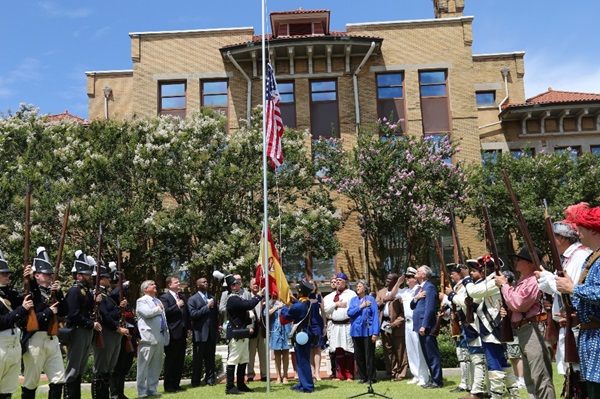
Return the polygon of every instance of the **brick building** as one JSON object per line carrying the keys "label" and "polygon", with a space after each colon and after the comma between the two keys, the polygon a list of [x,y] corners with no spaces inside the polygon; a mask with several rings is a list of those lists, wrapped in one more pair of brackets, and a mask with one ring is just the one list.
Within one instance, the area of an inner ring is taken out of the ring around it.
{"label": "brick building", "polygon": [[[513,125],[526,105],[523,78],[525,73],[523,52],[476,55],[472,53],[472,17],[463,16],[464,0],[434,0],[434,19],[348,24],[345,31],[330,31],[330,10],[296,10],[271,13],[271,33],[268,37],[268,55],[274,67],[283,101],[282,112],[285,124],[302,130],[309,129],[314,137],[335,135],[343,138],[351,146],[361,125],[370,124],[382,117],[404,118],[403,131],[415,135],[451,136],[461,142],[460,159],[473,163],[481,163],[481,150],[508,150],[505,124],[499,121],[499,113]],[[252,28],[226,28],[187,31],[139,32],[130,34],[133,69],[125,71],[99,71],[87,73],[87,92],[89,99],[89,118],[126,118],[136,115],[172,114],[185,117],[187,111],[204,106],[214,107],[226,112],[230,129],[237,129],[239,118],[247,118],[252,108],[262,103],[262,64],[261,39]],[[322,260],[325,269],[349,271],[357,278],[365,275],[362,239],[355,223],[348,223],[339,234],[344,250],[332,260]],[[458,227],[462,245],[468,256],[479,256],[486,248],[468,228],[468,222]],[[505,108],[506,104],[524,104]],[[586,128],[589,123],[584,115]]]}

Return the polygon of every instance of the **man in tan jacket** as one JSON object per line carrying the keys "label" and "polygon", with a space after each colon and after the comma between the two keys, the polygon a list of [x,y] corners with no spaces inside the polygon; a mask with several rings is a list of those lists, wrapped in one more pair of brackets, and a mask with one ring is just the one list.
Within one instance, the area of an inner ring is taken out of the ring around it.
{"label": "man in tan jacket", "polygon": [[396,294],[399,286],[404,280],[404,276],[400,279],[396,273],[392,273],[387,276],[385,285],[387,286],[377,292],[376,300],[379,310],[379,317],[381,325],[381,334],[387,378],[398,381],[403,380],[406,376],[408,369],[408,361],[405,342],[405,323],[403,307],[401,298],[396,298]]}

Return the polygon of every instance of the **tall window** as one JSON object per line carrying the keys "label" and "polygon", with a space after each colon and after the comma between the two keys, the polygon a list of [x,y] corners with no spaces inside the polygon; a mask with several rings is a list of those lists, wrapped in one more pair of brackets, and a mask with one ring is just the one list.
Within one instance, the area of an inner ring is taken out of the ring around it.
{"label": "tall window", "polygon": [[495,104],[496,99],[496,95],[495,91],[479,91],[477,92],[476,93],[476,102],[477,106],[494,106]]}
{"label": "tall window", "polygon": [[339,116],[337,90],[337,84],[336,80],[319,80],[310,82],[310,90],[311,100],[310,104],[311,118],[311,129],[313,138],[324,137],[338,137],[340,133],[339,122]]}
{"label": "tall window", "polygon": [[450,123],[449,106],[447,84],[447,71],[423,71],[419,72],[422,120],[424,133],[450,133]]}
{"label": "tall window", "polygon": [[405,120],[401,124],[402,129],[397,134],[406,133],[404,86],[404,77],[403,73],[386,73],[376,75],[377,89],[377,106],[378,118],[382,120],[387,119],[393,124],[401,119]]}
{"label": "tall window", "polygon": [[227,116],[228,114],[228,80],[210,80],[208,81],[202,81],[201,89],[202,107],[209,107],[222,112]]}
{"label": "tall window", "polygon": [[295,128],[296,126],[296,110],[295,99],[294,82],[279,82],[277,85],[278,90],[281,97],[280,107],[283,123],[286,127]]}
{"label": "tall window", "polygon": [[[288,253],[284,253],[282,256],[282,268],[286,278],[290,281],[300,281],[306,277],[307,271],[307,260],[304,255]],[[320,259],[318,258],[312,257],[311,261],[312,265],[312,276],[313,280],[329,280],[336,270],[335,258]]]}
{"label": "tall window", "polygon": [[186,116],[186,81],[180,81],[176,82],[159,82],[159,114],[164,115],[174,115],[183,118]]}

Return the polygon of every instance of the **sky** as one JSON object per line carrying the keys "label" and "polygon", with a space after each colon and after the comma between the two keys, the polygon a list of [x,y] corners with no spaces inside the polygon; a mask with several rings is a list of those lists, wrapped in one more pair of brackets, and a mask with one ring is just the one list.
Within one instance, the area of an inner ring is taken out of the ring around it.
{"label": "sky", "polygon": [[[43,114],[55,114],[68,110],[71,114],[88,118],[85,71],[132,70],[129,32],[140,32],[241,27],[254,27],[256,35],[261,33],[261,1],[257,0],[106,0],[100,1],[78,0],[32,1],[3,1],[0,13],[0,35],[3,39],[0,49],[0,115],[16,110],[21,103],[32,104]],[[599,0],[465,0],[464,16],[473,16],[473,54],[483,54],[525,51],[525,89],[528,98],[546,91],[549,87],[558,90],[600,93],[600,29],[597,22],[600,6]],[[432,0],[271,0],[266,2],[266,12],[302,9],[330,9],[332,30],[344,30],[347,23],[429,19],[433,18]]]}

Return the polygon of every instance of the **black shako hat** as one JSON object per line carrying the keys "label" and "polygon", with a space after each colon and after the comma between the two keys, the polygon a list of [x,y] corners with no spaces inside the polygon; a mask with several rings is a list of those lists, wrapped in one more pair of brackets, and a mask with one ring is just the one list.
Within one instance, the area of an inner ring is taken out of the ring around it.
{"label": "black shako hat", "polygon": [[12,273],[12,271],[8,266],[8,264],[3,255],[2,251],[0,251],[0,272],[5,273]]}
{"label": "black shako hat", "polygon": [[71,271],[74,273],[80,274],[91,275],[92,273],[92,268],[88,262],[86,254],[82,250],[77,250],[75,253],[76,260],[74,262],[73,267]]}

